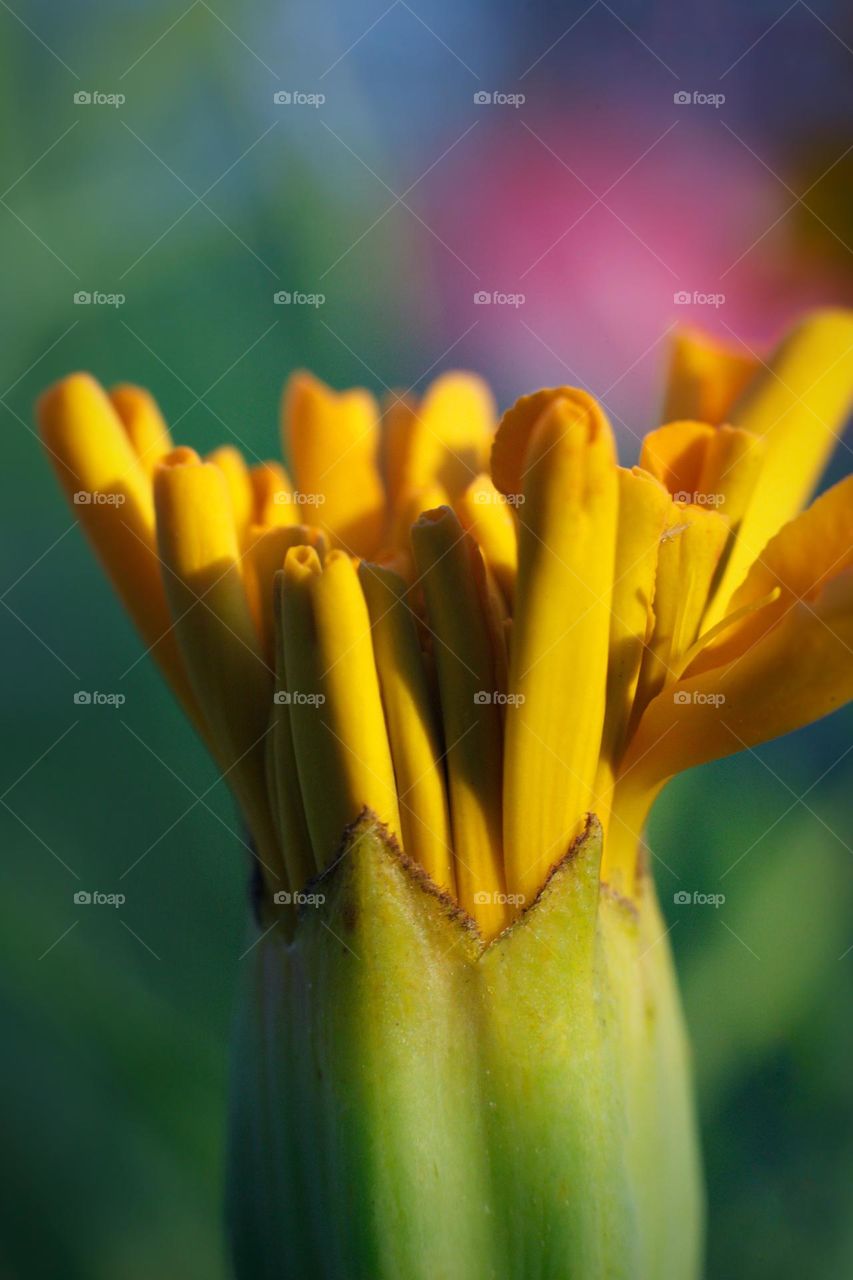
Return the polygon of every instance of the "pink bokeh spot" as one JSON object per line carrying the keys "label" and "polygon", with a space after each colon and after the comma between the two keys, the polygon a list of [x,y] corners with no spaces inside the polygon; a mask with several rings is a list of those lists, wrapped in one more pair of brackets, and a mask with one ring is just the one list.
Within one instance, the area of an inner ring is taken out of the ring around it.
{"label": "pink bokeh spot", "polygon": [[[475,146],[460,147],[441,169],[441,180],[431,185],[429,208],[420,211],[448,247],[432,242],[433,267],[446,310],[456,324],[478,322],[466,342],[466,357],[482,369],[499,370],[511,393],[561,381],[580,383],[602,397],[624,436],[624,455],[631,457],[632,438],[655,421],[670,326],[685,323],[763,350],[804,307],[850,298],[850,278],[840,279],[805,257],[794,240],[794,215],[781,216],[795,198],[715,119],[708,128],[681,121],[665,135],[659,119],[644,129],[634,125],[629,139],[607,118],[579,132],[576,118],[514,116],[498,129],[484,126]],[[477,306],[473,295],[480,290],[516,298]],[[691,296],[688,305],[675,301],[679,292]]]}

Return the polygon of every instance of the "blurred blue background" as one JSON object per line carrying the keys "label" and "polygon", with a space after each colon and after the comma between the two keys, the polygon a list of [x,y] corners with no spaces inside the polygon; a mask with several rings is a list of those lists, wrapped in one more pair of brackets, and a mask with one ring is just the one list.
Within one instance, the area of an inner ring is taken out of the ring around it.
{"label": "blurred blue background", "polygon": [[[0,1006],[4,1027],[0,1105],[7,1187],[0,1201],[0,1274],[68,1280],[216,1279],[227,1274],[220,1223],[229,1015],[245,944],[245,881],[229,798],[148,661],[66,509],[33,433],[32,402],[43,385],[75,368],[150,386],[183,441],[203,450],[236,437],[256,457],[275,452],[278,390],[289,370],[306,364],[332,383],[419,389],[437,370],[472,366],[492,381],[502,405],[532,386],[575,381],[604,399],[628,461],[657,413],[669,332],[682,319],[760,349],[808,304],[852,300],[850,203],[853,12],[843,3],[603,3],[489,5],[477,0],[158,4],[2,3],[1,262],[6,320],[0,363],[5,468],[1,630],[5,653],[0,922]],[[650,833],[695,1044],[710,1197],[709,1275],[727,1280],[853,1275],[853,1105],[849,1067],[853,1045],[849,712],[789,739],[677,781],[655,812]],[[679,909],[671,901],[679,888],[726,895],[723,907]],[[75,907],[79,889],[126,893],[122,909]],[[124,691],[124,707],[74,705],[77,688]],[[321,306],[275,304],[277,292],[323,294]],[[75,302],[75,293],[123,295],[120,305]],[[675,302],[679,293],[723,296],[718,305]],[[849,471],[849,446],[840,446],[831,476]],[[476,303],[476,293],[514,295],[514,303]]]}

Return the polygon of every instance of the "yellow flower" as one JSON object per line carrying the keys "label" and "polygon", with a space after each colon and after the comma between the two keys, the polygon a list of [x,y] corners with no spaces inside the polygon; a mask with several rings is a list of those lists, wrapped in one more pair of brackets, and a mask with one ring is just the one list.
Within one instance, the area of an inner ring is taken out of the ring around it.
{"label": "yellow flower", "polygon": [[331,1277],[353,1280],[603,1280],[607,1277],[693,1280],[701,1270],[702,1198],[685,1041],[665,933],[640,848],[651,802],[673,773],[803,726],[853,697],[853,476],[803,510],[848,413],[853,385],[853,314],[830,310],[807,317],[764,363],[686,332],[675,342],[664,425],[646,435],[637,467],[621,469],[605,411],[587,392],[561,386],[521,398],[498,423],[488,389],[471,374],[444,374],[419,401],[395,397],[381,409],[367,391],[334,392],[308,374],[294,374],[283,396],[282,431],[287,462],[248,464],[231,444],[206,457],[174,444],[152,397],[132,386],[105,392],[89,375],[75,374],[47,391],[38,405],[44,443],[84,527],[141,635],[227,777],[251,831],[263,882],[236,1038],[228,1204],[236,1274],[243,1280]]}
{"label": "yellow flower", "polygon": [[46,392],[39,407],[43,438],[67,492],[94,495],[77,513],[140,632],[222,767],[250,825],[269,892],[298,889],[333,859],[344,829],[367,807],[377,814],[405,850],[492,938],[534,897],[593,811],[605,826],[603,879],[629,898],[636,890],[638,841],[650,804],[672,773],[792,730],[828,712],[853,695],[851,584],[853,480],[842,481],[801,514],[846,416],[853,379],[853,317],[829,310],[808,316],[764,363],[687,331],[676,340],[666,401],[667,424],[647,434],[634,469],[618,467],[612,431],[602,408],[586,393],[564,386],[522,398],[497,423],[489,390],[472,374],[443,374],[419,402],[395,397],[382,411],[367,391],[334,392],[307,373],[293,375],[282,401],[282,435],[293,478],[275,461],[251,466],[228,444],[203,459],[187,448],[175,448],[153,398],[130,385],[106,393],[87,375],[72,375]]}

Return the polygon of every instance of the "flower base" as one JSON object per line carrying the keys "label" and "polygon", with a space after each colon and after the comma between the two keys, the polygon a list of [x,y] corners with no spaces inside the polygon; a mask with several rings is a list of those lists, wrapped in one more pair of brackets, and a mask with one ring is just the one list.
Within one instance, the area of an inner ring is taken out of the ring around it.
{"label": "flower base", "polygon": [[551,876],[535,903],[499,938],[485,946],[468,918],[389,842],[382,828],[366,813],[350,832],[337,863],[309,888],[324,901],[303,907],[291,940],[278,926],[261,936],[248,957],[235,1041],[228,1205],[233,1256],[238,1280],[616,1280],[690,1280],[700,1273],[702,1190],[685,1039],[667,940],[649,878],[636,906],[600,887],[601,832],[595,820]]}

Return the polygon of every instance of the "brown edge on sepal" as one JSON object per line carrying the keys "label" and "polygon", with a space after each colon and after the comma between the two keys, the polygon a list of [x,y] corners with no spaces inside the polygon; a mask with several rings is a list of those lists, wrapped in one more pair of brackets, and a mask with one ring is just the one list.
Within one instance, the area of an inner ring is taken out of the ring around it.
{"label": "brown edge on sepal", "polygon": [[[484,947],[484,952],[510,935],[521,926],[542,901],[554,891],[554,882],[571,863],[575,861],[586,842],[597,832],[604,836],[601,822],[595,813],[589,811],[585,817],[583,828],[573,840],[566,851],[550,868],[543,883],[531,902],[523,907],[518,917]],[[599,879],[599,890],[603,887]]]}
{"label": "brown edge on sepal", "polygon": [[[309,894],[328,884],[340,874],[338,870],[352,849],[353,842],[361,835],[376,834],[386,854],[397,862],[417,888],[437,900],[446,918],[455,922],[476,942],[481,956],[524,923],[530,914],[554,889],[554,882],[570,863],[574,861],[590,838],[603,830],[596,814],[591,812],[586,815],[583,828],[560,859],[552,865],[535,897],[503,931],[488,942],[484,940],[476,922],[448,892],[435,883],[423,867],[404,852],[394,834],[369,807],[365,806],[359,814],[343,831],[337,851],[327,867],[308,880],[299,892]],[[287,943],[293,942],[296,924],[304,918],[309,909],[308,903],[297,906],[297,911],[280,920]],[[600,889],[617,898],[635,912],[635,905],[600,883]]]}
{"label": "brown edge on sepal", "polygon": [[[326,868],[307,882],[302,892],[309,893],[315,888],[329,882],[337,873],[338,868],[351,851],[353,842],[360,834],[376,834],[387,855],[396,860],[418,888],[436,899],[447,917],[457,922],[482,945],[482,939],[476,923],[450,894],[434,882],[424,868],[405,853],[394,834],[370,807],[365,806],[356,818],[343,831],[338,850]],[[308,905],[298,908],[297,918],[301,919]]]}

